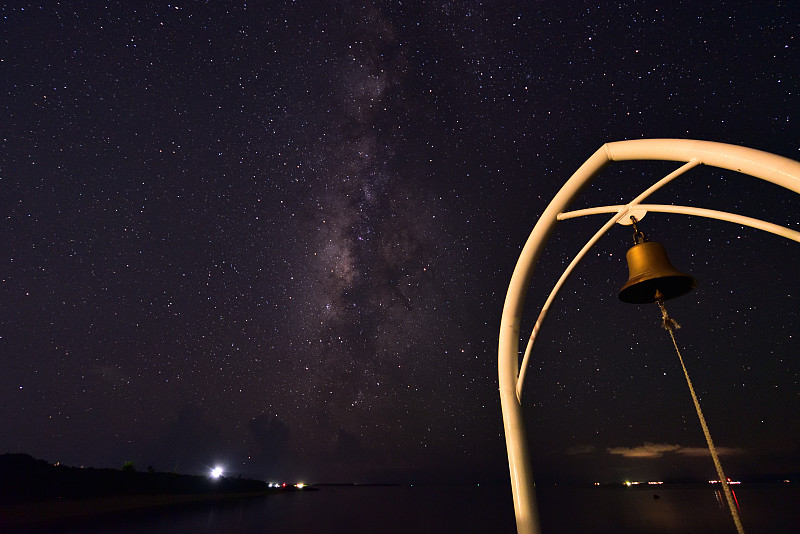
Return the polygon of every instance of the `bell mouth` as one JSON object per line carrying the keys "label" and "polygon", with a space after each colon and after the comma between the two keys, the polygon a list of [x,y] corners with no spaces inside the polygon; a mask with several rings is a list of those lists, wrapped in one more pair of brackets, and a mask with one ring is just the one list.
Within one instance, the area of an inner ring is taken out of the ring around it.
{"label": "bell mouth", "polygon": [[639,304],[652,303],[658,300],[668,300],[683,295],[696,287],[698,281],[689,275],[677,270],[671,263],[664,248],[660,243],[653,241],[645,241],[635,245],[627,251],[626,256],[629,272],[629,278],[619,292],[619,299],[625,303]]}
{"label": "bell mouth", "polygon": [[668,300],[688,293],[697,286],[697,280],[688,274],[680,274],[647,279],[646,275],[629,280],[619,293],[619,299],[624,302],[634,304],[643,304],[656,302],[656,300]]}

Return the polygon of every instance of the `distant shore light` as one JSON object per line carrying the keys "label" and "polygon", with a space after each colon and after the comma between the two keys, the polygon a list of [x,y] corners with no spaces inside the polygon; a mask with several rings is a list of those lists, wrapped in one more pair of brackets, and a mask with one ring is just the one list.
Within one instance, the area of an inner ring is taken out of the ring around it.
{"label": "distant shore light", "polygon": [[223,474],[223,470],[221,467],[217,466],[211,472],[211,477],[215,479],[217,479]]}

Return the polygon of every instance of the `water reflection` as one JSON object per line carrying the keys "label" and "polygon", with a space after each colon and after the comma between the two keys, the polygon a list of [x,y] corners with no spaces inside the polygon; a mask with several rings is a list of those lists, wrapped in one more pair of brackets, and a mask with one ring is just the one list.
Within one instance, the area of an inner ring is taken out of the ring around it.
{"label": "water reflection", "polygon": [[[376,487],[324,487],[315,492],[297,492],[225,502],[197,504],[125,515],[25,532],[156,534],[179,532],[249,534],[269,532],[294,533],[318,532],[355,534],[380,532],[386,534],[416,532],[515,533],[513,504],[508,486],[482,486],[478,487],[452,486]],[[662,485],[657,487],[623,488],[537,488],[543,533],[567,534],[591,532],[597,534],[710,534],[735,532],[722,494],[707,485],[687,486]],[[796,531],[796,525],[800,523],[800,485],[743,485],[738,488],[736,500],[744,510],[742,520],[748,534]]]}

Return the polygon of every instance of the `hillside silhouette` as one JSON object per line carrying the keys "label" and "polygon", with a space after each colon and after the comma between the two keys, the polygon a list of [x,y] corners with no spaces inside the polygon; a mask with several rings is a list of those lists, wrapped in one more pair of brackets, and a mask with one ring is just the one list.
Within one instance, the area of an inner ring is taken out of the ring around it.
{"label": "hillside silhouette", "polygon": [[209,477],[158,472],[139,472],[132,469],[88,468],[54,465],[26,454],[0,454],[0,503],[19,503],[59,499],[85,499],[101,497],[143,495],[184,495],[254,493],[267,491],[267,484],[263,481],[222,476],[215,479]]}

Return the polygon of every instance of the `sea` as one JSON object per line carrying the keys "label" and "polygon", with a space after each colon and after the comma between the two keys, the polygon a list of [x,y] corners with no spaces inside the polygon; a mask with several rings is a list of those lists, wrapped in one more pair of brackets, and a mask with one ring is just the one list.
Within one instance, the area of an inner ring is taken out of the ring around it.
{"label": "sea", "polygon": [[[471,486],[318,486],[315,491],[297,491],[229,501],[177,506],[86,519],[67,524],[45,525],[14,532],[154,534],[171,533],[354,533],[515,533],[516,529],[510,489],[505,486],[475,485]],[[542,533],[687,534],[736,533],[736,528],[718,487],[707,485],[664,485],[631,487],[536,487]],[[800,533],[800,484],[743,484],[733,487],[744,531],[750,534]]]}

